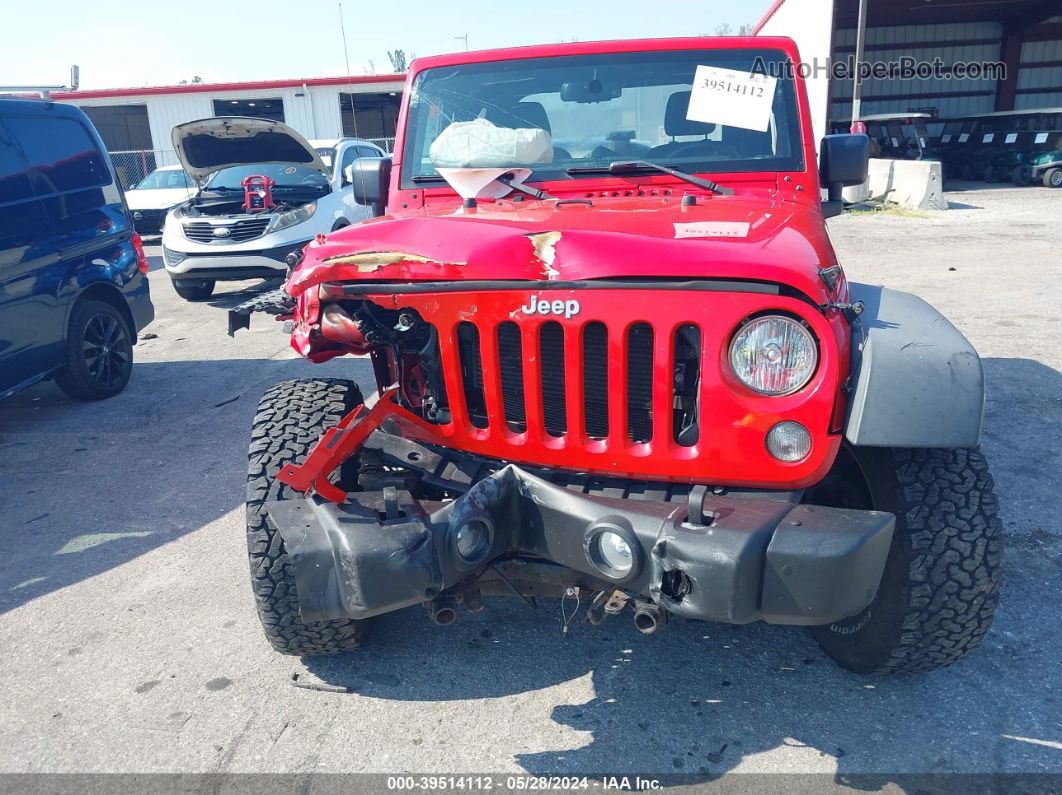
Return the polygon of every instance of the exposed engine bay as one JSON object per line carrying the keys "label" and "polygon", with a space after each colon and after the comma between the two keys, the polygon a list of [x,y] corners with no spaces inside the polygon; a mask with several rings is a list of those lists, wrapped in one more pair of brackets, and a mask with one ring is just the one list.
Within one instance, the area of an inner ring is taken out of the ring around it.
{"label": "exposed engine bay", "polygon": [[228,216],[245,216],[270,215],[289,211],[318,199],[324,194],[319,188],[301,189],[296,188],[274,189],[272,195],[273,206],[259,209],[246,210],[243,191],[234,191],[226,189],[221,191],[213,191],[207,188],[178,207],[179,215],[188,218]]}

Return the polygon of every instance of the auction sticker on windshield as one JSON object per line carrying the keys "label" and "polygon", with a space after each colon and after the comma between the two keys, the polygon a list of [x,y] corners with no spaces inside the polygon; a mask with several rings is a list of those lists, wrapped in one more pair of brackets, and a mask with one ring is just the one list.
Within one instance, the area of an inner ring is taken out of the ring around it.
{"label": "auction sticker on windshield", "polygon": [[703,65],[697,65],[686,116],[688,120],[717,124],[765,132],[768,128],[777,77]]}

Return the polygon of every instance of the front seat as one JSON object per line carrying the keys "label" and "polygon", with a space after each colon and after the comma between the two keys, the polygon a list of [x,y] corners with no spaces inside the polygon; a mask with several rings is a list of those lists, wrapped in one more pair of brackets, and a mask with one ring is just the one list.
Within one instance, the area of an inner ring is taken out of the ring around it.
{"label": "front seat", "polygon": [[[508,109],[494,107],[486,109],[485,118],[497,126],[513,129],[526,128],[537,128],[551,134],[551,128],[548,115],[541,103],[524,101],[517,103]],[[568,151],[559,147],[553,147],[554,159],[570,159],[571,155]]]}
{"label": "front seat", "polygon": [[[691,91],[681,91],[670,94],[665,109],[664,128],[665,134],[671,137],[672,141],[653,148],[646,153],[646,157],[655,158],[673,156],[680,154],[707,154],[712,144],[707,137],[717,130],[717,124],[689,120],[686,116],[691,96]],[[702,141],[680,142],[673,140],[678,136],[692,136],[695,135],[705,136]]]}

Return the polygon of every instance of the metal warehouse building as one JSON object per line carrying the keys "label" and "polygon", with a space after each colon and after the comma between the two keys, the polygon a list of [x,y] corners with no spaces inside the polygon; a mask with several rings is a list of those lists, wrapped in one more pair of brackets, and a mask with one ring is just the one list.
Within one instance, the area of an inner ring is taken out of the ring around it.
{"label": "metal warehouse building", "polygon": [[[941,118],[998,111],[1062,106],[1062,2],[1058,0],[776,0],[755,28],[757,35],[788,35],[797,40],[803,60],[823,65],[855,58],[860,29],[864,32],[862,62],[890,63],[908,57],[928,63],[939,57],[949,74],[925,79],[868,79],[862,82],[860,115],[894,112],[923,111]],[[852,117],[853,79],[831,79],[828,72],[809,77],[809,93],[816,119],[816,131],[821,134],[829,123],[846,126]],[[950,70],[959,62],[998,62],[1005,65],[1005,76],[955,79]]]}
{"label": "metal warehouse building", "polygon": [[376,141],[390,150],[405,75],[381,75],[231,83],[193,83],[173,86],[54,92],[51,99],[80,106],[93,121],[113,157],[124,184],[131,184],[159,165],[176,164],[170,134],[174,125],[201,118],[224,115],[255,116],[283,121],[308,139],[326,139],[355,134]]}

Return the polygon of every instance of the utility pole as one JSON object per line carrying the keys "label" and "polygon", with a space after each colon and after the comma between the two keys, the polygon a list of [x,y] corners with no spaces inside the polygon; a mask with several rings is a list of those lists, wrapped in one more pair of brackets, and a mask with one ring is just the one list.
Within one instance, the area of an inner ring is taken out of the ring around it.
{"label": "utility pole", "polygon": [[851,130],[855,131],[855,124],[859,121],[861,113],[861,97],[862,89],[860,73],[860,68],[863,61],[866,31],[867,0],[859,0],[858,17],[856,36],[856,48],[854,65],[852,107],[852,125]]}
{"label": "utility pole", "polygon": [[468,34],[466,34],[455,36],[455,40],[463,40],[466,53],[469,49],[468,40]]}

